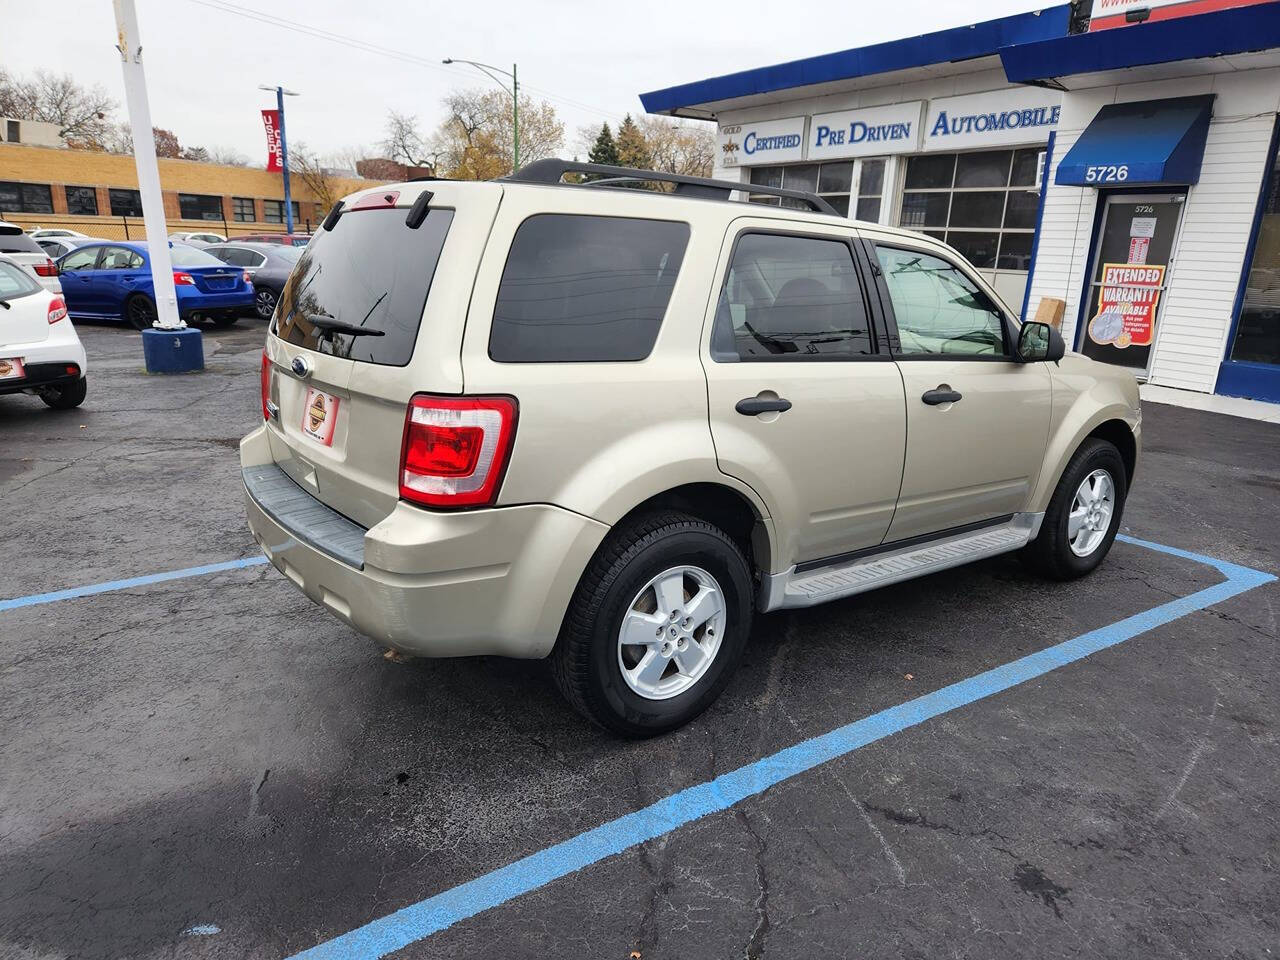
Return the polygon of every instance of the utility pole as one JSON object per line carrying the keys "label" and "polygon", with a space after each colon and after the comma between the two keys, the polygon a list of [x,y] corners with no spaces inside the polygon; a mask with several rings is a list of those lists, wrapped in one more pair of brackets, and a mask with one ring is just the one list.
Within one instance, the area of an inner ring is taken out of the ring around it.
{"label": "utility pole", "polygon": [[146,369],[153,373],[177,373],[201,370],[204,366],[201,332],[195,328],[188,328],[179,313],[150,112],[142,54],[143,50],[134,0],[113,0],[117,32],[117,48],[120,54],[144,223],[156,316],[152,329],[141,332]]}
{"label": "utility pole", "polygon": [[519,142],[517,65],[513,63],[512,70],[509,72],[497,67],[471,60],[446,58],[441,62],[447,65],[457,63],[468,64],[482,71],[505,91],[505,83],[495,76],[494,72],[509,77],[512,85],[511,94],[513,98],[513,173],[519,169]]}
{"label": "utility pole", "polygon": [[280,141],[286,230],[288,234],[294,233],[294,221],[292,209],[289,167],[285,126],[285,119],[284,96],[299,96],[297,92],[285,89],[281,86],[260,85],[259,89],[276,92],[277,102],[278,132]]}

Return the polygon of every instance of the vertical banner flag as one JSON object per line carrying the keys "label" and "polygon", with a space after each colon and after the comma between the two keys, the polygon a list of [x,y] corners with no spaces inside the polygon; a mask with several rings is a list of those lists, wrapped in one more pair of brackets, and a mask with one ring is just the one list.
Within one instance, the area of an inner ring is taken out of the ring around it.
{"label": "vertical banner flag", "polygon": [[270,172],[282,172],[282,154],[278,120],[278,110],[272,109],[263,109],[261,113],[267,137],[268,159],[266,169]]}

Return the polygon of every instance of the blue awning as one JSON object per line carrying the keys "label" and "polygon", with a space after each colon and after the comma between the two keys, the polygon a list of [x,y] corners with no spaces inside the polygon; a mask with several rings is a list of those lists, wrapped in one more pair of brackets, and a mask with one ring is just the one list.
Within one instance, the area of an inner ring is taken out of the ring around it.
{"label": "blue awning", "polygon": [[1212,108],[1213,94],[1151,101],[1111,104],[1103,106],[1060,163],[1055,178],[1057,184],[1102,187],[1167,184],[1193,184],[1198,182]]}

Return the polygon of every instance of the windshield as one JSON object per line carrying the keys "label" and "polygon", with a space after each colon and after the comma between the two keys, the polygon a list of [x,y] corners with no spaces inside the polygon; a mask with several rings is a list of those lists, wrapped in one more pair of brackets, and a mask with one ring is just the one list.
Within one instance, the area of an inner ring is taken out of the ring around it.
{"label": "windshield", "polygon": [[[304,249],[282,293],[277,311],[277,335],[289,342],[313,350],[368,363],[404,366],[411,358],[433,276],[454,213],[449,210],[432,210],[417,229],[407,227],[404,207],[351,211],[340,217],[332,230],[321,230]],[[336,323],[368,330],[382,331],[382,335],[353,335],[334,330],[327,336],[320,326]],[[310,317],[324,322],[320,325],[310,323]]]}
{"label": "windshield", "polygon": [[171,263],[176,266],[224,266],[222,261],[203,251],[189,246],[175,244],[170,250]]}

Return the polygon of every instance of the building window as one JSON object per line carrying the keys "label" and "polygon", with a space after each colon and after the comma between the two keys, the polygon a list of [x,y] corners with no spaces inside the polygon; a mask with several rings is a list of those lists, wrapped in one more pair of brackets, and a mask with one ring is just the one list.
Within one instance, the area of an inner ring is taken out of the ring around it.
{"label": "building window", "polygon": [[75,186],[65,186],[65,191],[67,206],[69,214],[85,216],[98,216],[97,194],[95,187]]}
{"label": "building window", "polygon": [[16,143],[20,142],[20,121],[10,119],[6,121],[6,140],[12,143]]}
{"label": "building window", "polygon": [[110,188],[108,194],[111,214],[117,216],[126,216],[139,217],[143,216],[140,194],[138,190],[119,188]]}
{"label": "building window", "polygon": [[[864,159],[788,166],[758,167],[751,168],[751,183],[817,193],[843,216],[849,216],[852,209],[856,218],[876,222],[879,218],[886,162],[884,158],[862,158]],[[809,208],[801,201],[764,195],[753,195],[748,198],[753,202],[799,209]]]}
{"label": "building window", "polygon": [[232,199],[233,217],[236,222],[251,222],[255,221],[254,199],[250,198],[234,197]]}
{"label": "building window", "polygon": [[[285,223],[283,200],[264,200],[264,221],[270,223]],[[300,222],[299,201],[292,201],[291,205],[295,226]]]}
{"label": "building window", "polygon": [[1027,271],[1039,199],[1035,184],[1040,152],[1039,148],[968,153],[919,155],[908,157],[899,225],[926,233],[955,247],[977,268]]}
{"label": "building window", "polygon": [[1278,148],[1268,172],[1262,211],[1251,259],[1248,265],[1236,336],[1230,358],[1235,361],[1280,365],[1280,148]]}
{"label": "building window", "polygon": [[44,184],[16,183],[12,182],[0,182],[0,211],[28,213],[53,213],[51,186]]}
{"label": "building window", "polygon": [[181,219],[198,220],[221,221],[223,217],[222,199],[220,196],[187,194],[179,194],[178,198]]}

